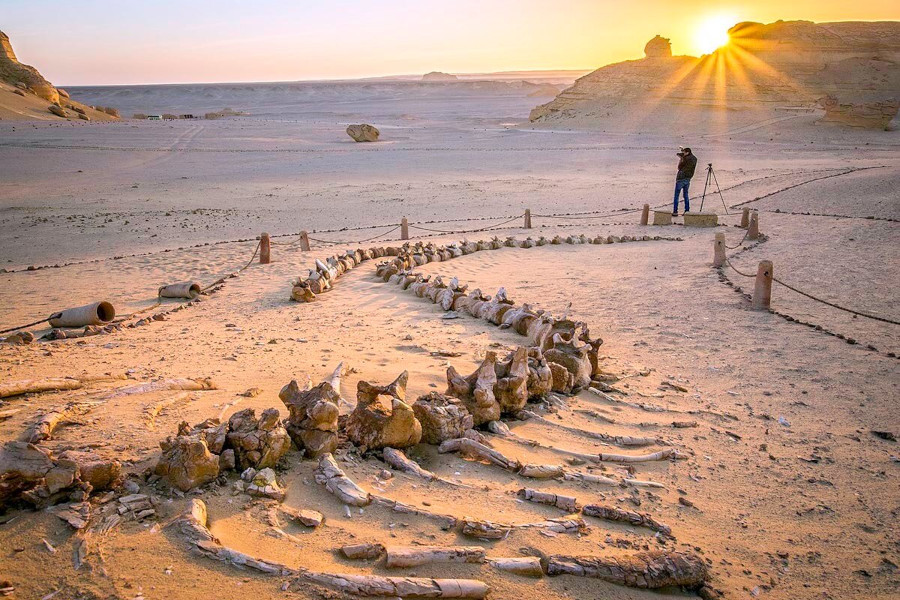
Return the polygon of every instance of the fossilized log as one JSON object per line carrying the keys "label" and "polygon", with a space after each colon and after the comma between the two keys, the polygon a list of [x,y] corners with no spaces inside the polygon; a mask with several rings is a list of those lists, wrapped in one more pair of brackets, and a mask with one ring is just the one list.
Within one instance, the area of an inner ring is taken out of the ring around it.
{"label": "fossilized log", "polygon": [[371,503],[371,496],[354,482],[346,476],[330,453],[321,455],[315,474],[316,482],[325,485],[326,489],[346,504],[361,507],[366,506]]}
{"label": "fossilized log", "polygon": [[80,388],[84,385],[81,380],[72,378],[46,378],[44,379],[34,379],[14,381],[9,381],[0,383],[0,398],[3,398],[26,394],[50,391],[71,390],[75,390]]}
{"label": "fossilized log", "polygon": [[706,564],[701,557],[693,553],[656,551],[616,557],[596,557],[550,556],[547,560],[547,574],[552,576],[565,574],[595,578],[630,587],[650,589],[656,589],[669,586],[680,586],[692,588],[702,585],[708,575]]}
{"label": "fossilized log", "polygon": [[485,549],[479,546],[417,546],[413,547],[403,546],[387,546],[386,551],[386,558],[385,567],[390,568],[404,568],[436,563],[485,563]]}
{"label": "fossilized log", "polygon": [[518,491],[518,496],[528,501],[553,506],[571,513],[577,512],[579,509],[578,503],[574,497],[567,496],[544,492],[528,488],[523,488]]}
{"label": "fossilized log", "polygon": [[612,521],[628,523],[635,526],[645,527],[663,534],[669,536],[671,535],[671,527],[656,520],[648,513],[643,513],[612,507],[593,504],[588,504],[582,510],[583,514],[602,519]]}

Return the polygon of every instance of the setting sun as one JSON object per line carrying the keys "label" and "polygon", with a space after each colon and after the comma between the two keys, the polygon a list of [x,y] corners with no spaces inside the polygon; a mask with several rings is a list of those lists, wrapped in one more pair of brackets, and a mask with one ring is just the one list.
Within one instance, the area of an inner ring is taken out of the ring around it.
{"label": "setting sun", "polygon": [[706,54],[713,52],[717,49],[727,44],[729,40],[727,31],[739,21],[732,16],[724,15],[719,15],[706,18],[700,22],[694,33],[694,46],[699,53]]}

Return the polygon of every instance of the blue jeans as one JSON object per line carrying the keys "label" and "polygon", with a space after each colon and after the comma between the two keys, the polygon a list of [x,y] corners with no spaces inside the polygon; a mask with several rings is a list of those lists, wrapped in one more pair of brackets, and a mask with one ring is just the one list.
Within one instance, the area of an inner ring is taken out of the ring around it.
{"label": "blue jeans", "polygon": [[676,180],[674,198],[673,213],[677,213],[679,204],[679,194],[683,189],[684,207],[685,212],[689,212],[690,208],[689,193],[690,179],[679,179],[681,180]]}

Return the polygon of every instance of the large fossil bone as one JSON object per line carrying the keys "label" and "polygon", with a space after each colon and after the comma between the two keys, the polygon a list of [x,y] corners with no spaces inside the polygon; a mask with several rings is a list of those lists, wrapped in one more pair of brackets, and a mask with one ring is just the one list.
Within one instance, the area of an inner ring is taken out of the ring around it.
{"label": "large fossil bone", "polygon": [[546,572],[551,576],[565,574],[602,579],[617,584],[636,588],[655,589],[671,586],[682,586],[692,588],[701,586],[708,576],[707,566],[701,557],[693,553],[679,552],[654,551],[615,557],[548,556]]}
{"label": "large fossil bone", "polygon": [[485,548],[478,546],[418,546],[414,547],[402,546],[387,546],[386,551],[386,558],[385,567],[390,568],[405,568],[438,563],[485,563]]}
{"label": "large fossil bone", "polygon": [[290,412],[284,423],[288,433],[298,448],[305,450],[307,455],[313,458],[332,452],[336,449],[338,441],[338,427],[339,405],[341,399],[340,392],[331,384],[337,380],[338,383],[342,362],[329,379],[309,390],[301,389],[297,381],[293,380],[280,391],[279,397]]}
{"label": "large fossil bone", "polygon": [[655,519],[648,513],[641,513],[614,507],[591,504],[584,506],[582,511],[585,515],[611,521],[627,523],[636,526],[645,527],[663,534],[669,536],[671,535],[671,528]]}
{"label": "large fossil bone", "polygon": [[289,451],[291,441],[286,430],[281,424],[279,410],[272,408],[264,410],[259,419],[256,418],[254,409],[248,408],[233,414],[228,421],[229,432],[226,437],[228,443],[235,453],[237,466],[242,471],[248,468],[262,469],[274,466]]}
{"label": "large fossil bone", "polygon": [[499,404],[502,413],[513,413],[522,409],[526,404],[529,397],[533,395],[528,388],[528,384],[530,376],[528,357],[528,349],[520,346],[511,356],[508,361],[495,363],[495,368],[497,380],[494,390],[495,399]]}
{"label": "large fossil bone", "polygon": [[555,363],[564,367],[572,377],[572,391],[577,391],[586,388],[591,383],[592,366],[588,355],[591,345],[579,343],[576,339],[565,340],[558,332],[552,335],[552,346],[544,351],[544,356],[548,363]]}
{"label": "large fossil bone", "polygon": [[457,398],[434,392],[419,397],[412,407],[415,415],[422,427],[422,442],[429,444],[438,444],[449,439],[453,439],[463,437],[466,431],[474,427],[474,419],[462,401]]}
{"label": "large fossil bone", "polygon": [[472,416],[476,426],[500,418],[501,408],[494,394],[494,389],[497,382],[496,366],[497,358],[496,353],[488,350],[482,363],[476,371],[467,377],[462,377],[451,365],[447,370],[448,389],[446,394],[462,399]]}
{"label": "large fossil bone", "polygon": [[363,449],[379,449],[387,447],[404,448],[418,444],[422,436],[422,428],[413,410],[405,401],[406,386],[408,381],[408,374],[405,370],[395,381],[385,386],[376,386],[364,381],[358,382],[357,397],[357,405],[346,421],[346,431],[348,438]]}
{"label": "large fossil bone", "polygon": [[334,458],[329,452],[320,456],[318,466],[315,473],[316,481],[325,486],[327,490],[336,496],[346,504],[361,507],[367,506],[372,500],[370,495],[348,477],[338,465]]}

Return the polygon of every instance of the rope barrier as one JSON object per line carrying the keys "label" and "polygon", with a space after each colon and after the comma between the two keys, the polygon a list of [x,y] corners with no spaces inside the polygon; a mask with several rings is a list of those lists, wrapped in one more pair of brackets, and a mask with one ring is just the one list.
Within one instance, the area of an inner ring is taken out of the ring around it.
{"label": "rope barrier", "polygon": [[836,309],[867,318],[878,321],[896,325],[900,325],[900,322],[859,311],[838,305],[800,290],[784,282],[773,276],[773,281],[785,287],[794,292],[813,300],[824,304]]}
{"label": "rope barrier", "polygon": [[502,227],[502,226],[524,217],[524,212],[522,215],[518,215],[500,223],[482,228],[467,230],[441,230],[422,227],[418,225],[409,224],[410,228],[441,234],[452,234],[471,233],[488,231]]}
{"label": "rope barrier", "polygon": [[4,334],[23,329],[44,323],[50,320],[51,316],[37,321],[23,325],[3,330],[0,330],[0,334]]}
{"label": "rope barrier", "polygon": [[749,227],[747,231],[746,231],[744,236],[738,244],[734,246],[728,246],[726,243],[725,247],[728,249],[732,249],[731,250],[739,248],[744,242],[749,234]]}
{"label": "rope barrier", "polygon": [[224,277],[218,279],[211,284],[201,289],[201,294],[218,285],[227,277],[239,274],[248,268],[253,262],[257,255],[259,251],[261,246],[262,240],[260,239],[256,246],[252,255],[249,261],[242,267],[238,270]]}
{"label": "rope barrier", "polygon": [[329,240],[324,240],[317,238],[309,237],[309,241],[315,241],[321,243],[336,245],[347,244],[359,244],[375,240],[390,234],[401,228],[398,225],[389,230],[372,237],[360,240],[337,241]]}

